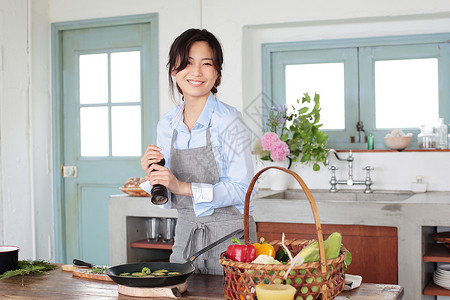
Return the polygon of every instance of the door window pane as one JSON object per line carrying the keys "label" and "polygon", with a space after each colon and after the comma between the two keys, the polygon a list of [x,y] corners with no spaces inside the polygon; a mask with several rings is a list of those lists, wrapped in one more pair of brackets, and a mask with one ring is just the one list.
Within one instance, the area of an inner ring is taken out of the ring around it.
{"label": "door window pane", "polygon": [[80,107],[80,125],[81,147],[81,156],[108,156],[109,154],[108,108],[106,107]]}
{"label": "door window pane", "polygon": [[438,58],[429,58],[425,59],[413,59],[397,60],[375,61],[375,82],[376,128],[416,128],[421,125],[430,124],[434,124],[439,116],[438,73]]}
{"label": "door window pane", "polygon": [[126,102],[140,102],[141,95],[140,60],[140,51],[129,51],[127,52],[121,52],[111,53],[111,103]]}
{"label": "door window pane", "polygon": [[112,156],[141,156],[141,113],[140,106],[116,106],[111,108],[112,122]]}
{"label": "door window pane", "polygon": [[[285,70],[286,82],[286,102],[289,109],[293,106],[298,106],[297,99],[301,100],[303,94],[307,92],[313,98],[315,93],[320,94],[321,116],[321,122],[323,125],[320,129],[344,129],[345,125],[344,70],[344,63],[319,63],[315,64],[307,64],[287,65]],[[312,101],[311,108],[314,104]]]}
{"label": "door window pane", "polygon": [[79,55],[79,73],[80,95],[80,103],[83,104],[108,103],[108,58],[106,53],[99,54],[95,54]]}

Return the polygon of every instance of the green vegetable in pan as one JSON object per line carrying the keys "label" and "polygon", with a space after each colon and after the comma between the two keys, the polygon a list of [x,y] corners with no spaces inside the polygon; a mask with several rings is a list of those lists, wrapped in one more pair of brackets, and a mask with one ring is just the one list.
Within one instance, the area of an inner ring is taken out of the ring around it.
{"label": "green vegetable in pan", "polygon": [[140,272],[126,273],[128,272],[122,273],[120,273],[119,276],[123,276],[140,277],[157,277],[174,276],[181,275],[181,273],[179,272],[173,272],[165,269],[157,270],[153,272],[148,267],[144,267]]}
{"label": "green vegetable in pan", "polygon": [[181,273],[179,272],[168,272],[167,275],[170,276],[174,276],[181,275]]}

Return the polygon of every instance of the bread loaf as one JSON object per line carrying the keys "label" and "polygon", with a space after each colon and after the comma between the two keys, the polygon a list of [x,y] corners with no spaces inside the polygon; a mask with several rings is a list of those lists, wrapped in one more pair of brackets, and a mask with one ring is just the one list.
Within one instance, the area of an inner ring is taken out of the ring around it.
{"label": "bread loaf", "polygon": [[144,182],[146,178],[132,177],[128,179],[127,179],[125,183],[124,182],[124,187],[127,188],[138,188],[140,184]]}

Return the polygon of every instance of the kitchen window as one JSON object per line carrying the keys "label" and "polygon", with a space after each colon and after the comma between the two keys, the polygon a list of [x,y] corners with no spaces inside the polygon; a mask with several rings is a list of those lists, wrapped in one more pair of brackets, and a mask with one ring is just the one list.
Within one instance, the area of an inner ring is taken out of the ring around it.
{"label": "kitchen window", "polygon": [[348,149],[367,149],[366,136],[371,132],[375,137],[375,148],[380,149],[386,148],[382,139],[390,129],[400,128],[405,132],[412,132],[415,136],[410,147],[417,148],[417,136],[420,125],[436,125],[439,117],[444,118],[446,124],[450,124],[450,34],[437,34],[416,36],[336,40],[264,44],[262,48],[263,56],[263,93],[271,99],[270,105],[288,104],[288,109],[307,92],[312,96],[317,92],[320,96],[322,109],[321,114],[322,129],[329,135],[329,148]]}

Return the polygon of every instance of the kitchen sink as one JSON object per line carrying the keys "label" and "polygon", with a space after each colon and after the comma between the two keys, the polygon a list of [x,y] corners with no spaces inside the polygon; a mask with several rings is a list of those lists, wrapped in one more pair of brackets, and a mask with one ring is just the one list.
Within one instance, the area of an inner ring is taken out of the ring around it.
{"label": "kitchen sink", "polygon": [[[398,191],[376,190],[371,193],[366,194],[361,190],[340,190],[336,193],[332,193],[327,190],[310,190],[313,196],[315,201],[335,201],[339,202],[346,201],[354,201],[371,202],[375,201],[388,202],[401,202],[411,197],[415,193],[407,191]],[[261,197],[259,199],[298,200],[308,200],[303,190],[292,190],[288,190]]]}

